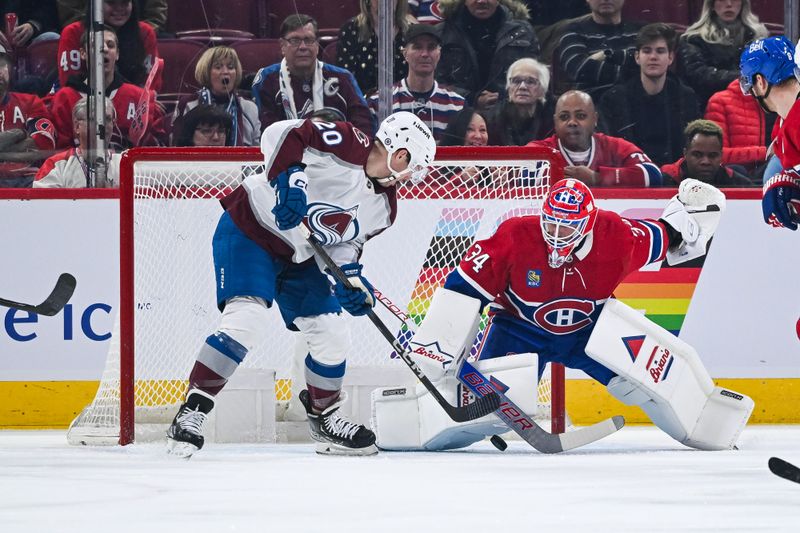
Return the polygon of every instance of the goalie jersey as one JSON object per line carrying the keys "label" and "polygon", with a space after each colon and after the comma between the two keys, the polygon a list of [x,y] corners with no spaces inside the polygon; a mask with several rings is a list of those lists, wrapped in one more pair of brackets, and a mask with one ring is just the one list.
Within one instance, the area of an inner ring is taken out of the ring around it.
{"label": "goalie jersey", "polygon": [[[573,368],[582,368],[601,381],[610,380],[611,374],[596,375],[580,361],[591,364],[584,348],[604,304],[627,275],[650,263],[663,261],[667,250],[668,238],[664,225],[660,221],[626,219],[613,212],[599,210],[594,229],[573,253],[573,260],[556,269],[548,266],[547,251],[538,216],[517,217],[503,222],[492,237],[474,243],[455,270],[448,277],[444,287],[481,300],[482,304],[488,304],[491,321],[486,330],[480,358],[484,359],[514,353],[539,352],[541,368],[548,361],[555,360]],[[503,332],[492,341],[492,331],[499,328]]]}
{"label": "goalie jersey", "polygon": [[289,167],[298,163],[304,166],[308,181],[307,189],[308,209],[304,222],[326,248],[338,265],[357,261],[366,240],[386,229],[393,223],[396,211],[395,187],[382,188],[365,174],[364,167],[372,146],[372,139],[348,122],[329,123],[306,120],[279,121],[265,129],[261,138],[261,148],[265,162],[265,172],[247,176],[242,184],[221,202],[241,231],[275,257],[298,264],[313,257],[313,251],[298,230],[282,231],[278,229],[271,211],[276,204],[275,190],[272,184],[278,175]]}

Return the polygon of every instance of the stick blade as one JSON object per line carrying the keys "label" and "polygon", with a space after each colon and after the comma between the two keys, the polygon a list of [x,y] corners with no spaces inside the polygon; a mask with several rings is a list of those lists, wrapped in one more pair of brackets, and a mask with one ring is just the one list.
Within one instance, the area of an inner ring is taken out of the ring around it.
{"label": "stick blade", "polygon": [[478,398],[473,402],[461,408],[454,408],[452,412],[448,413],[455,422],[464,422],[479,419],[497,410],[500,404],[500,399],[496,392],[492,392],[482,397]]}
{"label": "stick blade", "polygon": [[623,416],[617,415],[590,426],[558,435],[561,442],[561,451],[565,451],[581,447],[606,437],[616,432],[624,426],[625,421]]}
{"label": "stick blade", "polygon": [[796,483],[800,483],[800,468],[788,462],[776,457],[771,457],[768,461],[768,468],[775,475]]}
{"label": "stick blade", "polygon": [[59,313],[72,296],[76,287],[76,278],[72,275],[68,273],[63,273],[60,276],[52,292],[43,303],[36,307],[35,312],[47,316],[52,316]]}

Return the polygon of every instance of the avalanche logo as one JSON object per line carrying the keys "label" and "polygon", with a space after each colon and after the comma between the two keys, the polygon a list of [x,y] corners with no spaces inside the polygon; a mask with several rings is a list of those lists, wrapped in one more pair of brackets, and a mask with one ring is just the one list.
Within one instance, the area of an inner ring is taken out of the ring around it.
{"label": "avalanche logo", "polygon": [[319,202],[315,202],[309,205],[306,221],[307,225],[318,241],[323,245],[330,245],[355,239],[359,234],[359,226],[357,218],[358,205],[347,209],[332,205]]}
{"label": "avalanche logo", "polygon": [[646,365],[646,370],[655,384],[666,380],[672,365],[674,361],[674,357],[668,348],[655,345]]}
{"label": "avalanche logo", "polygon": [[566,298],[548,302],[538,307],[533,314],[533,320],[540,328],[557,335],[566,335],[576,332],[592,323],[591,315],[595,309],[595,303],[591,300],[585,300]]}

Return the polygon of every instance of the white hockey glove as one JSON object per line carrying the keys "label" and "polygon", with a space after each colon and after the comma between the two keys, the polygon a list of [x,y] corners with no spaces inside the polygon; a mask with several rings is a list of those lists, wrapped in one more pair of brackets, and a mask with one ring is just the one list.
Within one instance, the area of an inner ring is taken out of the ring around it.
{"label": "white hockey glove", "polygon": [[705,254],[707,244],[715,232],[726,207],[726,200],[724,194],[714,186],[694,179],[685,179],[680,184],[678,194],[670,200],[660,218],[664,222],[680,233],[683,240],[676,248],[670,248],[666,255],[668,265],[676,265],[700,257]]}

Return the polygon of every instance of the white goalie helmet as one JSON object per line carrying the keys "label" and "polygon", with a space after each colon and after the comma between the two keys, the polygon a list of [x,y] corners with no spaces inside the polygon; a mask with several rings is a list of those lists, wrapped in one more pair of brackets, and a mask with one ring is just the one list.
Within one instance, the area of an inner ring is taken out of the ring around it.
{"label": "white goalie helmet", "polygon": [[[404,111],[393,113],[381,123],[375,138],[380,141],[387,150],[387,164],[393,175],[377,180],[382,185],[391,185],[410,177],[416,182],[424,178],[433,162],[436,150],[436,143],[428,126],[418,117],[412,113]],[[410,155],[409,165],[406,170],[399,172],[393,169],[391,163],[391,156],[399,149],[407,149]]]}

